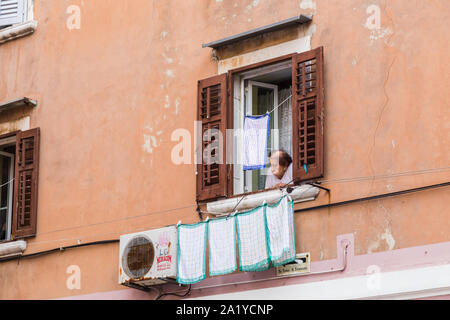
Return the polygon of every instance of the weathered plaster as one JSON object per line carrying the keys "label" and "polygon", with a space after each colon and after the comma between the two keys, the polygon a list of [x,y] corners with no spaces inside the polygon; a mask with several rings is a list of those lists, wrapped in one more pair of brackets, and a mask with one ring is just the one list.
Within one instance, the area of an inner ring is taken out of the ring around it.
{"label": "weathered plaster", "polygon": [[28,0],[26,3],[27,8],[25,12],[25,22],[11,26],[0,30],[0,44],[19,38],[30,35],[36,31],[38,25],[38,21],[34,19],[34,0]]}
{"label": "weathered plaster", "polygon": [[20,130],[24,131],[30,129],[30,116],[26,116],[17,120],[13,120],[6,122],[0,122],[0,134],[3,134]]}
{"label": "weathered plaster", "polygon": [[299,39],[294,40],[285,42],[284,43],[261,49],[251,52],[235,56],[227,59],[221,60],[218,63],[218,74],[224,73],[232,69],[248,65],[284,55],[296,52],[302,52],[310,50],[311,46],[310,41],[310,36],[306,36]]}
{"label": "weathered plaster", "polygon": [[387,248],[387,250],[393,250],[395,246],[395,240],[390,229],[388,228],[387,227],[383,233],[379,235],[377,240],[372,242],[369,244],[367,253],[370,254],[377,250],[382,244],[381,241],[385,241]]}
{"label": "weathered plaster", "polygon": [[314,0],[301,0],[299,5],[301,9],[313,9],[315,12],[316,8],[316,4]]}
{"label": "weathered plaster", "polygon": [[[446,275],[444,283],[441,279],[433,279],[433,272],[424,272],[423,275],[429,277],[425,282],[433,281],[434,288],[430,291],[418,292],[421,287],[417,280],[407,276],[420,270],[425,266],[434,270],[442,268],[448,268],[450,256],[449,254],[450,242],[445,242],[376,253],[358,255],[354,252],[355,244],[353,234],[344,234],[337,237],[335,242],[337,246],[338,258],[322,261],[311,262],[311,273],[319,274],[305,274],[287,278],[276,278],[274,269],[255,273],[250,272],[233,274],[208,278],[199,283],[193,285],[189,299],[216,299],[220,297],[226,299],[237,299],[245,295],[247,299],[280,299],[280,293],[284,299],[319,299],[327,294],[330,299],[357,298],[357,289],[364,289],[366,295],[358,298],[369,297],[376,298],[382,291],[386,295],[389,287],[391,297],[402,296],[406,299],[411,296],[420,297],[443,295],[440,291],[444,288],[448,294],[450,280]],[[154,297],[155,293],[146,293],[133,289],[120,290],[68,297],[64,299],[150,299]],[[327,287],[335,281],[349,280],[359,278],[363,281],[358,282],[358,288],[350,288],[336,287],[331,293]],[[314,290],[315,297],[311,297],[312,291],[307,291],[294,297],[292,292],[297,292],[302,290],[288,291],[287,286],[301,285],[311,287],[316,286],[318,290]],[[388,276],[391,272],[412,282],[401,281],[395,285],[401,284],[402,288],[397,287],[393,288],[390,284],[393,278]],[[166,285],[165,292],[172,292],[180,289],[172,285]],[[257,295],[255,290],[263,290],[268,289],[264,295]],[[278,295],[270,290],[275,288],[279,288]],[[344,247],[348,253],[344,256]]]}
{"label": "weathered plaster", "polygon": [[[38,235],[28,241],[25,254],[83,242],[116,238],[122,233],[157,228],[180,221],[194,223],[198,221],[195,199],[195,165],[174,165],[170,160],[171,147],[168,134],[177,128],[191,129],[196,117],[198,80],[217,75],[219,68],[209,50],[200,45],[314,10],[313,20],[309,25],[273,33],[219,51],[216,56],[223,61],[238,56],[243,60],[233,62],[237,66],[260,60],[245,57],[268,47],[266,57],[297,51],[298,47],[270,52],[278,46],[310,36],[310,48],[324,46],[325,124],[325,170],[322,185],[332,190],[330,196],[321,191],[313,204],[320,205],[448,181],[450,157],[449,95],[448,32],[442,32],[443,22],[448,21],[447,0],[425,1],[315,1],[316,9],[301,9],[301,0],[264,0],[250,10],[245,9],[252,1],[173,1],[117,1],[86,1],[82,9],[83,28],[71,31],[64,27],[67,16],[65,1],[36,1],[37,33],[0,45],[0,100],[5,101],[35,93],[42,97],[37,108],[11,116],[0,114],[2,121],[14,123],[29,115],[29,128],[41,127],[38,216]],[[396,259],[395,264],[400,265],[405,257],[396,251],[450,240],[449,189],[442,188],[382,200],[388,214],[374,202],[304,212],[295,215],[297,249],[311,254],[313,264],[333,260],[338,254],[335,244],[336,234],[355,234],[355,251],[371,264]],[[88,247],[58,254],[0,264],[0,299],[49,298],[122,290],[117,283],[118,248],[111,246]],[[372,31],[364,27],[368,16],[363,4],[380,3],[381,31],[389,27],[393,34],[371,40]],[[83,272],[81,289],[70,291],[66,286],[66,267],[73,264],[79,265]],[[429,263],[425,256],[409,255],[417,265]],[[366,255],[371,241],[380,243],[372,255]],[[175,77],[166,77],[167,69],[173,70]],[[298,209],[313,205],[299,202]],[[166,95],[171,106],[165,108]],[[230,61],[224,70],[234,67]],[[246,289],[256,288],[250,283]]]}

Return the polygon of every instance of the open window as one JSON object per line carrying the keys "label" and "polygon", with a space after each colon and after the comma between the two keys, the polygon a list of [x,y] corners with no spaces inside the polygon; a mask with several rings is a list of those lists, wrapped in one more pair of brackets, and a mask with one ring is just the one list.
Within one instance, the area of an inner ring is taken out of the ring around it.
{"label": "open window", "polygon": [[[233,75],[233,122],[235,131],[233,145],[233,194],[240,194],[264,190],[269,167],[269,160],[268,155],[275,150],[282,149],[291,155],[292,145],[292,103],[291,94],[292,90],[291,77],[291,61],[287,60],[276,64],[239,72]],[[270,118],[264,169],[244,170],[242,157],[244,148],[242,130],[246,116],[256,116],[269,114]]]}
{"label": "open window", "polygon": [[[242,133],[245,117],[271,113],[266,156],[273,150],[284,149],[292,158],[292,179],[297,184],[323,177],[323,136],[324,132],[323,113],[323,47],[306,52],[293,54],[232,70],[225,74],[199,81],[198,102],[198,118],[202,127],[202,139],[201,152],[202,156],[214,160],[207,163],[197,164],[197,200],[205,201],[265,190],[265,180],[270,169],[268,155],[265,161],[265,167],[261,169],[244,171],[242,157],[244,151]],[[220,146],[216,141],[220,138]]]}
{"label": "open window", "polygon": [[36,234],[37,214],[37,195],[38,179],[39,157],[39,128],[17,132],[0,136],[0,237],[0,241],[31,237]]}
{"label": "open window", "polygon": [[11,236],[12,226],[13,198],[15,161],[16,141],[16,136],[11,136],[13,137],[5,138],[0,140],[0,241],[10,240]]}

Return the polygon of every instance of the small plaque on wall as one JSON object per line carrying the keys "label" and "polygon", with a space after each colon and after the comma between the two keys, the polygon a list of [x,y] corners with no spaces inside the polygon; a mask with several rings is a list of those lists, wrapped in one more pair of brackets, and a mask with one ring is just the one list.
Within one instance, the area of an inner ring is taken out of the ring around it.
{"label": "small plaque on wall", "polygon": [[296,260],[290,263],[280,267],[277,267],[277,276],[283,276],[295,274],[309,273],[310,271],[310,254],[309,252],[307,253],[297,253],[296,256]]}

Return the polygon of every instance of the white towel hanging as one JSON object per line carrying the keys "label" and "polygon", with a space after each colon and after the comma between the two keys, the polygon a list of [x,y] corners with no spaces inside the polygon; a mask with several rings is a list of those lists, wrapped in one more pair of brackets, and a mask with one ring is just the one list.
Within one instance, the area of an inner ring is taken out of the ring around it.
{"label": "white towel hanging", "polygon": [[266,209],[266,216],[269,244],[269,254],[273,265],[278,266],[283,265],[294,260],[296,256],[294,226],[294,215],[292,203],[288,201],[288,196],[283,196],[279,202],[273,205],[268,205]]}
{"label": "white towel hanging", "polygon": [[206,239],[208,224],[209,223],[203,222],[192,225],[179,225],[178,230],[178,259],[177,278],[177,282],[183,284],[193,284],[206,278]]}
{"label": "white towel hanging", "polygon": [[209,276],[222,275],[230,273],[237,269],[236,258],[236,245],[235,216],[218,219],[214,219],[209,222],[208,230],[209,248]]}
{"label": "white towel hanging", "polygon": [[244,157],[243,162],[243,170],[255,170],[264,168],[267,156],[267,150],[270,126],[270,115],[268,114],[258,116],[246,116],[244,121],[243,140],[244,140],[243,153]]}

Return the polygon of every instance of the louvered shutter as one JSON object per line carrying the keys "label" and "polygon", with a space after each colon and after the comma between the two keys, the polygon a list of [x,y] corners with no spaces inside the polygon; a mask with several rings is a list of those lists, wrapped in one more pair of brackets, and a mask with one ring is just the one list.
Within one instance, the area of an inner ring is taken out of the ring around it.
{"label": "louvered shutter", "polygon": [[293,176],[297,182],[319,178],[323,176],[323,136],[324,132],[323,101],[324,94],[323,81],[323,46],[313,50],[295,55],[292,61],[292,78],[293,84],[292,89],[293,101],[292,105],[293,137]]}
{"label": "louvered shutter", "polygon": [[37,214],[38,175],[39,161],[40,128],[30,130],[17,133],[16,148],[16,163],[15,170],[14,193],[13,218],[13,229],[12,234],[14,239],[34,236],[36,234]]}
{"label": "louvered shutter", "polygon": [[0,27],[5,26],[11,25],[24,22],[26,4],[26,0],[0,0]]}
{"label": "louvered shutter", "polygon": [[198,119],[201,123],[201,131],[202,135],[201,146],[201,164],[197,164],[197,200],[201,201],[224,197],[226,196],[226,189],[227,187],[225,149],[227,109],[227,73],[198,81]]}

